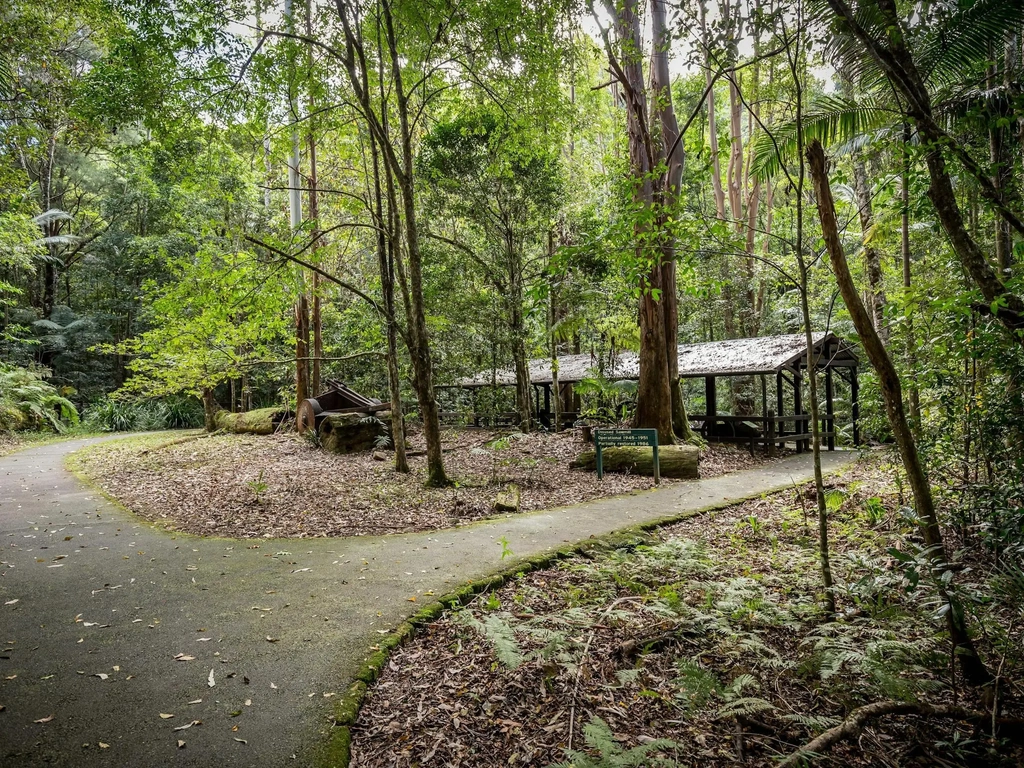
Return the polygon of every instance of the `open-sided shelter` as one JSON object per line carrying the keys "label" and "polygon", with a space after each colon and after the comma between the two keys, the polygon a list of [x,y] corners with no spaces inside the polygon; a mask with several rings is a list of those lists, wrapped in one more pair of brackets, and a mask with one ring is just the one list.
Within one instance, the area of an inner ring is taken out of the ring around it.
{"label": "open-sided shelter", "polygon": [[[678,345],[679,379],[704,379],[705,413],[688,413],[693,426],[708,440],[773,446],[795,441],[798,451],[806,449],[811,437],[810,417],[805,400],[805,380],[808,363],[805,335],[800,334],[783,335]],[[830,450],[835,448],[835,375],[849,385],[853,443],[859,444],[859,420],[857,358],[851,344],[831,333],[820,332],[813,335],[813,360],[824,381],[824,412],[821,419],[822,433]],[[578,400],[573,393],[573,385],[586,378],[601,375],[610,381],[638,379],[639,359],[635,352],[623,352],[602,362],[589,353],[558,356],[558,378],[563,417],[569,423],[578,417]],[[718,413],[718,384],[721,379],[750,378],[760,379],[760,413]],[[535,392],[535,408],[538,419],[546,425],[551,425],[553,389],[552,361],[549,357],[529,361],[529,376]],[[473,391],[487,387],[515,386],[515,369],[503,368],[492,371],[483,371],[459,381],[457,387]],[[769,379],[773,380],[775,399],[769,408]]]}

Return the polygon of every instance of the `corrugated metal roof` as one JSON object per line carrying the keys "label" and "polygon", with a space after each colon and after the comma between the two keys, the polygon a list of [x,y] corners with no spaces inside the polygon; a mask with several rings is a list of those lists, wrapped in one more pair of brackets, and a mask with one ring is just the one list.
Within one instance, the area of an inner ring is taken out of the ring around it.
{"label": "corrugated metal roof", "polygon": [[[796,362],[805,352],[805,338],[803,334],[786,335],[729,340],[692,344],[682,344],[678,346],[680,378],[688,378],[715,375],[729,375],[774,373]],[[600,366],[597,358],[589,354],[559,356],[559,382],[574,382],[597,375]],[[639,359],[637,353],[627,351],[619,354],[611,361],[605,361],[604,374],[609,380],[634,379],[639,376]],[[504,368],[495,373],[484,371],[460,380],[456,385],[464,387],[490,386],[494,382],[499,386],[515,384],[514,368]],[[547,358],[529,360],[529,371],[532,384],[552,383],[551,360]],[[847,361],[856,359],[849,344],[830,333],[818,332],[813,336],[816,347],[821,348],[826,341],[840,349],[840,357]]]}

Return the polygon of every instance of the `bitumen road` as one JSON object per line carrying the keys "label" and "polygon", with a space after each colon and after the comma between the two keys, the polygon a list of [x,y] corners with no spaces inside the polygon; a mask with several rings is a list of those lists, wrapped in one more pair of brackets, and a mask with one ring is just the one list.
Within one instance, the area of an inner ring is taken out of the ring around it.
{"label": "bitumen road", "polygon": [[[144,523],[71,475],[64,467],[64,457],[98,439],[67,441],[31,448],[0,458],[0,766],[222,767],[311,765],[332,726],[331,698],[342,693],[375,642],[435,597],[512,565],[517,560],[644,522],[806,482],[813,476],[809,454],[794,456],[752,470],[559,509],[514,515],[438,532],[338,539],[228,540],[169,533]],[[823,453],[823,467],[828,472],[852,461],[853,453]],[[502,537],[513,554],[502,561]]]}

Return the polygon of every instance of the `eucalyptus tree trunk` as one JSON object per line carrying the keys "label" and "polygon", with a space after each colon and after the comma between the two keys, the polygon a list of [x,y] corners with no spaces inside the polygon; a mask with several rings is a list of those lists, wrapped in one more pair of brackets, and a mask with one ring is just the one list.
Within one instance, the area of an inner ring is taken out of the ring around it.
{"label": "eucalyptus tree trunk", "polygon": [[919,389],[917,383],[917,363],[916,340],[910,292],[912,284],[910,237],[909,236],[909,209],[910,131],[909,126],[904,125],[902,146],[903,156],[901,184],[901,257],[906,326],[905,359],[909,371],[908,394],[911,427],[916,438],[920,437],[921,418]]}
{"label": "eucalyptus tree trunk", "polygon": [[637,0],[623,0],[619,3],[606,2],[607,11],[616,19],[616,31],[621,60],[609,46],[610,63],[619,78],[626,106],[630,168],[634,189],[634,199],[642,210],[634,222],[636,257],[640,263],[651,263],[651,268],[641,279],[641,294],[638,313],[641,338],[639,360],[639,378],[635,422],[637,427],[657,429],[660,444],[675,444],[672,417],[672,400],[665,320],[665,292],[660,245],[656,240],[658,233],[646,215],[654,208],[653,160],[652,143],[642,62],[642,43]]}
{"label": "eucalyptus tree trunk", "polygon": [[805,151],[815,192],[824,241],[840,291],[867,356],[877,375],[888,419],[914,496],[919,525],[925,545],[924,555],[931,563],[939,596],[948,606],[945,615],[948,630],[965,678],[973,685],[988,684],[992,679],[991,674],[979,657],[967,628],[962,606],[947,588],[943,578],[949,574],[942,533],[938,521],[931,488],[906,416],[899,377],[862,301],[855,284],[842,246],[833,199],[827,175],[825,152],[818,141],[814,139]]}
{"label": "eucalyptus tree trunk", "polygon": [[676,277],[676,257],[674,241],[668,230],[668,221],[677,206],[683,169],[684,153],[671,93],[671,80],[669,70],[669,52],[671,44],[671,35],[667,19],[667,0],[651,0],[652,28],[652,51],[650,71],[651,95],[651,139],[656,165],[663,164],[667,167],[655,198],[659,206],[658,224],[661,249],[662,294],[665,329],[665,345],[671,401],[671,420],[674,434],[685,442],[694,439],[683,400],[679,377],[678,354],[678,297]]}

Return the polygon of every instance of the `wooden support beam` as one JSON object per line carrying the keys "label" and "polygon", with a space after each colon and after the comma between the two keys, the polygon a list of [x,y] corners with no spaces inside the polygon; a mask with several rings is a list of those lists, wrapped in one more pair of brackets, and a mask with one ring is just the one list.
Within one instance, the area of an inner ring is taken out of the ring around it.
{"label": "wooden support beam", "polygon": [[[776,389],[776,409],[778,418],[784,416],[784,399],[783,374],[781,371],[777,374]],[[785,431],[783,422],[779,422],[777,433],[781,438]],[[780,450],[784,449],[784,441],[781,440],[777,443]]]}
{"label": "wooden support beam", "polygon": [[833,377],[833,369],[828,366],[825,370],[826,408],[826,430],[828,434],[827,443],[827,448],[830,452],[835,450],[834,388]]}
{"label": "wooden support beam", "polygon": [[855,446],[860,446],[859,401],[859,385],[857,369],[851,367],[851,411],[853,435],[853,442]]}
{"label": "wooden support beam", "polygon": [[705,411],[705,415],[709,418],[713,419],[718,413],[717,406],[717,381],[715,376],[707,376],[705,379],[705,398],[706,402]]}
{"label": "wooden support beam", "polygon": [[544,411],[542,421],[547,428],[552,428],[551,407],[551,384],[543,384],[544,394]]}
{"label": "wooden support beam", "polygon": [[[802,391],[802,374],[796,369],[793,376],[794,416],[800,416],[803,414]],[[801,453],[806,449],[805,440],[799,439],[796,448],[797,453]],[[807,430],[801,428],[802,424],[799,420],[794,420],[794,428],[796,433],[801,433]]]}

